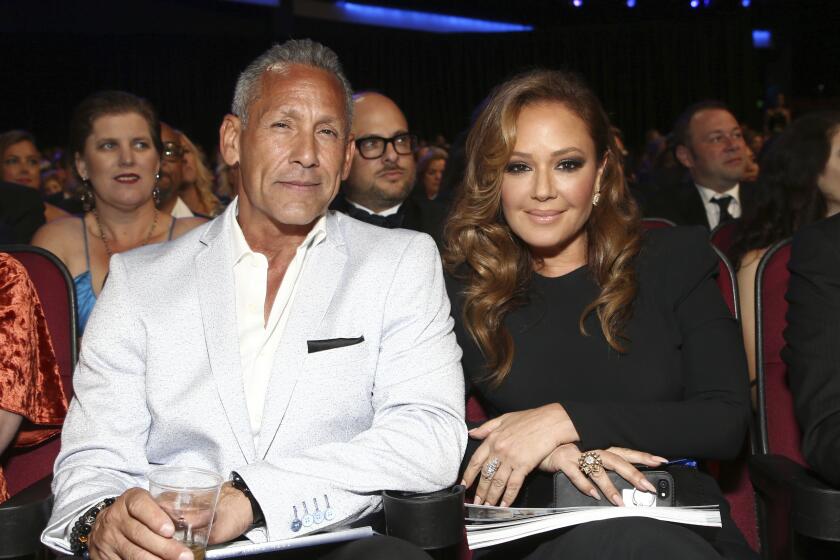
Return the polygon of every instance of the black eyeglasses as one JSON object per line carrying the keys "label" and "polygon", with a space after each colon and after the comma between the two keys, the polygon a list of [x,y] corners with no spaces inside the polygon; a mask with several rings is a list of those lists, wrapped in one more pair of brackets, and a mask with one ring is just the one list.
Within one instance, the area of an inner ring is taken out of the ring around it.
{"label": "black eyeglasses", "polygon": [[388,144],[392,144],[396,153],[400,155],[407,155],[412,154],[417,142],[417,136],[409,133],[402,133],[389,138],[385,138],[378,136],[368,136],[356,140],[355,144],[360,155],[366,159],[375,159],[380,157],[384,154]]}
{"label": "black eyeglasses", "polygon": [[183,157],[184,153],[183,147],[179,144],[175,142],[170,141],[163,143],[163,150],[162,157],[167,160],[174,161],[179,159]]}

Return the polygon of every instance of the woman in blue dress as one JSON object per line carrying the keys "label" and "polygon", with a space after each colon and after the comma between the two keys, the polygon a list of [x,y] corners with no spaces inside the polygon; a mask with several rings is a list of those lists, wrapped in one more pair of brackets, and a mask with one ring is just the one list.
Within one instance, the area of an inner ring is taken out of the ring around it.
{"label": "woman in blue dress", "polygon": [[117,91],[105,91],[93,94],[81,102],[73,114],[70,129],[70,149],[75,158],[75,171],[84,185],[86,211],[82,217],[68,217],[48,223],[36,232],[31,244],[45,248],[60,258],[73,276],[77,298],[80,336],[108,274],[110,257],[114,254],[148,244],[165,241],[181,235],[205,221],[199,218],[175,220],[155,207],[156,184],[162,158],[183,156],[165,153],[160,136],[160,125],[156,112],[147,101],[129,93]]}

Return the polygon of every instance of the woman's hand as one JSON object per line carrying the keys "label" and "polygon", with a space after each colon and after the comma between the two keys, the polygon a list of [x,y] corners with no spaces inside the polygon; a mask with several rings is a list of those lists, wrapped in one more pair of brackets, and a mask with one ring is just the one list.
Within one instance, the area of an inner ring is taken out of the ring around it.
{"label": "woman's hand", "polygon": [[623,506],[624,504],[620,494],[608,477],[607,470],[615,471],[639,490],[656,493],[656,489],[633,464],[637,464],[653,467],[659,466],[668,460],[643,452],[624,448],[612,447],[606,450],[594,450],[600,457],[603,468],[587,477],[580,469],[579,462],[582,453],[575,444],[566,444],[558,447],[539,465],[540,470],[552,473],[562,471],[581,492],[600,500],[601,498],[596,487],[616,506]]}
{"label": "woman's hand", "polygon": [[[497,417],[470,431],[470,436],[484,441],[473,455],[465,471],[462,483],[469,487],[480,476],[474,503],[494,505],[501,499],[501,506],[509,506],[519,493],[526,476],[553,452],[561,444],[577,440],[578,436],[569,416],[561,405],[555,403],[538,408],[510,413]],[[490,479],[483,475],[491,462],[498,463],[495,472]]]}

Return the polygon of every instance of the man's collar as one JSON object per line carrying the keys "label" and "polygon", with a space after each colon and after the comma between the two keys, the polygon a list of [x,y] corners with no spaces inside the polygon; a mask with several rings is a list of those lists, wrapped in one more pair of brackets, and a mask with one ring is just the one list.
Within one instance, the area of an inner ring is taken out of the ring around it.
{"label": "man's collar", "polygon": [[714,198],[720,198],[726,196],[730,196],[737,201],[740,202],[739,192],[740,184],[736,183],[731,189],[723,192],[718,192],[698,184],[694,183],[704,203],[707,204]]}
{"label": "man's collar", "polygon": [[385,217],[396,214],[400,209],[403,203],[398,204],[393,207],[380,212],[376,212],[372,210],[345,197],[347,202],[353,206],[370,214]]}
{"label": "man's collar", "polygon": [[[250,247],[238,222],[238,196],[231,203],[234,209],[226,214],[232,232],[233,248],[233,263],[236,264],[244,257],[255,253]],[[299,247],[312,247],[317,245],[324,241],[327,235],[326,226],[326,215],[322,215],[318,219]]]}

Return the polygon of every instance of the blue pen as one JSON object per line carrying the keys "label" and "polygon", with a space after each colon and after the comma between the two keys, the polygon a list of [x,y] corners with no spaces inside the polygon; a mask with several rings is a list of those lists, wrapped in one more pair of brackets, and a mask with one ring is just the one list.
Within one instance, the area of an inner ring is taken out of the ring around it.
{"label": "blue pen", "polygon": [[691,468],[697,468],[698,465],[696,460],[688,458],[682,458],[678,459],[671,460],[664,464],[664,466],[668,466],[673,465],[683,466]]}

